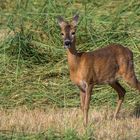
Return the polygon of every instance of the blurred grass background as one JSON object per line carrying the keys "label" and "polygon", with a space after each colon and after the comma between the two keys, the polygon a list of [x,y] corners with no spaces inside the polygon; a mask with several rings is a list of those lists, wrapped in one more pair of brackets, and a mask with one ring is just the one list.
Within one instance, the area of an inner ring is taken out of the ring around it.
{"label": "blurred grass background", "polygon": [[[89,51],[106,46],[110,43],[119,43],[130,48],[134,54],[135,69],[138,79],[140,79],[140,7],[140,1],[136,0],[129,0],[131,1],[121,0],[116,1],[110,0],[87,0],[83,1],[79,0],[18,0],[8,1],[10,0],[1,0],[0,5],[0,108],[11,108],[21,106],[26,106],[29,108],[47,108],[47,106],[60,107],[75,107],[80,105],[79,90],[73,85],[69,79],[69,70],[68,70],[66,53],[63,48],[60,34],[60,30],[57,24],[56,17],[60,15],[64,16],[68,21],[75,13],[79,13],[80,17],[77,33],[77,49],[80,51]],[[113,89],[106,85],[103,86],[97,86],[94,90],[94,94],[92,97],[91,105],[97,107],[105,106],[115,107],[117,95]],[[127,107],[133,107],[140,102],[140,98],[137,91],[127,86],[125,82],[121,81],[127,91],[124,106]]]}

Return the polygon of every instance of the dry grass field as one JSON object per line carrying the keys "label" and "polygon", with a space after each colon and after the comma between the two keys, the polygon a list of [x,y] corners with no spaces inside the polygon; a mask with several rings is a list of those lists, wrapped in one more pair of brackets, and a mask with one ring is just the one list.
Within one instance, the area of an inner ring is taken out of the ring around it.
{"label": "dry grass field", "polygon": [[[72,108],[56,109],[52,108],[52,109],[43,110],[39,109],[29,110],[26,108],[18,108],[6,110],[2,109],[0,111],[0,130],[6,130],[5,133],[8,131],[17,133],[16,132],[32,134],[37,134],[41,133],[46,132],[51,129],[54,131],[54,136],[57,135],[56,139],[58,139],[62,137],[63,133],[64,133],[69,130],[74,130],[77,136],[78,137],[74,137],[76,140],[79,136],[79,139],[84,139],[107,140],[136,140],[140,139],[140,120],[138,112],[135,113],[129,110],[122,110],[117,120],[113,120],[112,118],[113,112],[111,109],[106,107],[107,108],[96,110],[98,109],[91,109],[89,119],[90,117],[89,125],[86,129],[83,127],[81,110],[80,110],[76,108]],[[48,139],[47,138],[48,134],[44,134],[44,138]]]}

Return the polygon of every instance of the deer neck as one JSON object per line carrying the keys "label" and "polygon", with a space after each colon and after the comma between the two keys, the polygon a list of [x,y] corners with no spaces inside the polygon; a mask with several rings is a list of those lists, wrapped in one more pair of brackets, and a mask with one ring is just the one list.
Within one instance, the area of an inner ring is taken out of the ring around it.
{"label": "deer neck", "polygon": [[70,69],[70,72],[75,72],[77,70],[78,64],[78,55],[75,45],[75,38],[73,42],[71,45],[72,45],[67,51],[68,60],[68,64]]}

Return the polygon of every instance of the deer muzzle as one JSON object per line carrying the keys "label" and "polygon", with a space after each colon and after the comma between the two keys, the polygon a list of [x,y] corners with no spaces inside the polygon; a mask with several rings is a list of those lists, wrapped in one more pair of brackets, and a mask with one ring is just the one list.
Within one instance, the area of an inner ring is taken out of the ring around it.
{"label": "deer muzzle", "polygon": [[67,38],[64,42],[64,48],[67,48],[65,49],[70,48],[71,44],[71,41],[68,39]]}

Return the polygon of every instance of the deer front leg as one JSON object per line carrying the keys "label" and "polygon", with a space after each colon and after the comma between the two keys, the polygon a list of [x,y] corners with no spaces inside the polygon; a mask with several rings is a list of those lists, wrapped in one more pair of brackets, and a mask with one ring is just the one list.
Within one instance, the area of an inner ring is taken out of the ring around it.
{"label": "deer front leg", "polygon": [[85,101],[86,93],[84,91],[80,91],[80,99],[81,105],[81,109],[84,115],[84,109]]}
{"label": "deer front leg", "polygon": [[86,88],[85,102],[84,105],[84,112],[83,110],[84,114],[84,126],[86,127],[88,123],[88,116],[89,106],[91,95],[92,90],[93,86],[94,85],[89,84],[91,85],[87,85]]}

